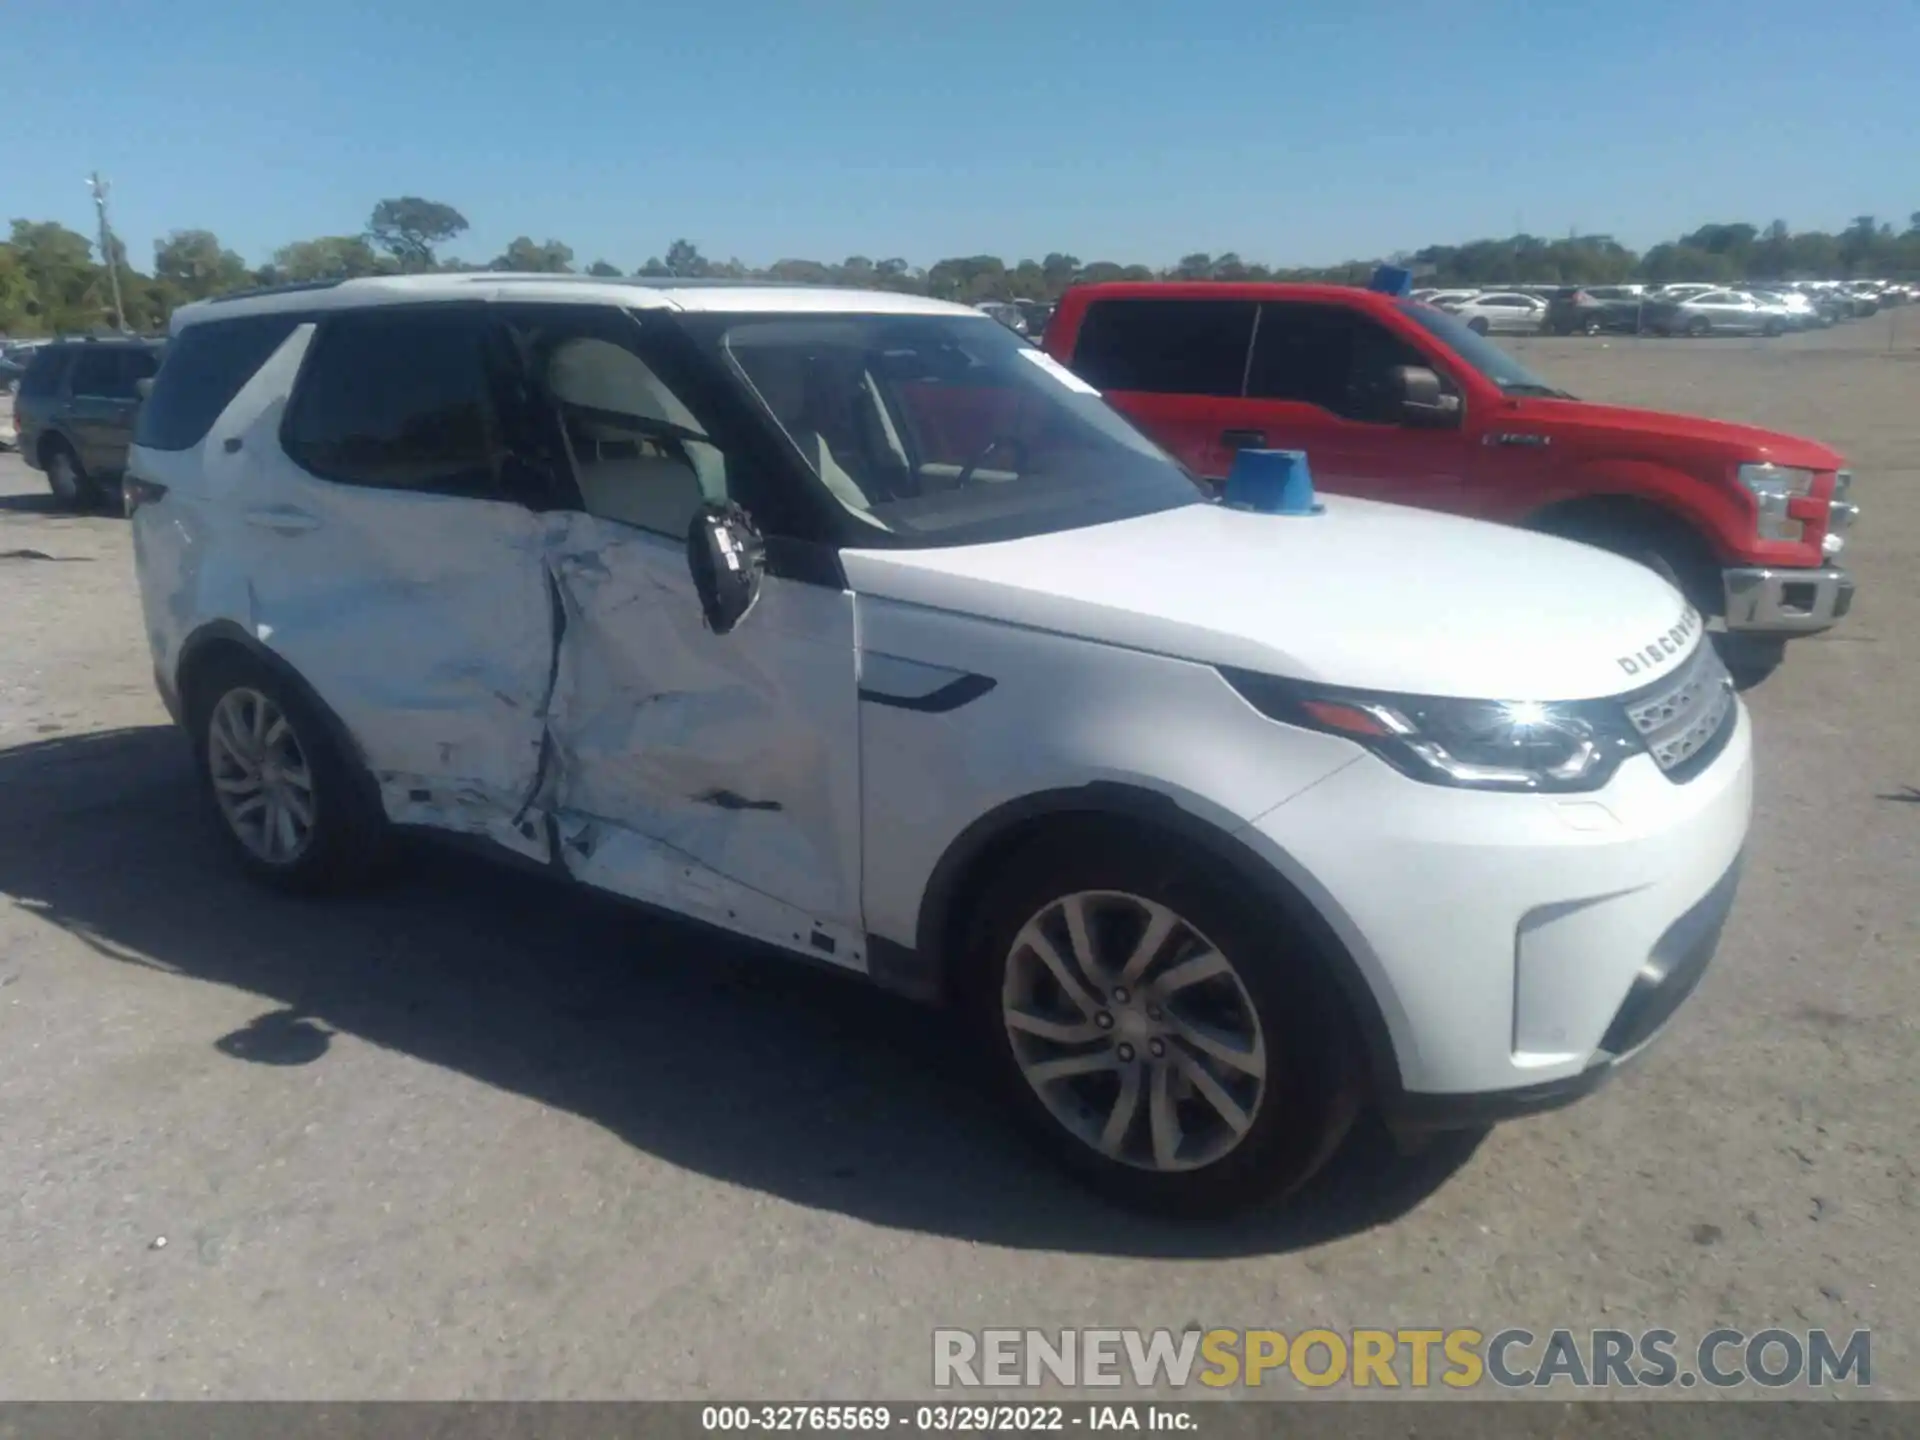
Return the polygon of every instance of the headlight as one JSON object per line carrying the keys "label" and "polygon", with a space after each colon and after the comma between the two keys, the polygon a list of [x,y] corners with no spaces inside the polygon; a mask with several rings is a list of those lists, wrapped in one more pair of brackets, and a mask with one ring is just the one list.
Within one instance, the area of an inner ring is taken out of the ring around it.
{"label": "headlight", "polygon": [[1220,672],[1241,696],[1270,719],[1352,739],[1416,781],[1461,788],[1529,792],[1581,792],[1602,788],[1625,759],[1645,748],[1618,701],[1607,700],[1553,703],[1436,698],[1334,689],[1223,667]]}
{"label": "headlight", "polygon": [[1814,477],[1812,470],[1778,467],[1767,462],[1741,465],[1738,472],[1739,480],[1755,497],[1758,504],[1757,532],[1760,539],[1798,542],[1803,537],[1804,523],[1787,515],[1790,499],[1805,497],[1811,493]]}

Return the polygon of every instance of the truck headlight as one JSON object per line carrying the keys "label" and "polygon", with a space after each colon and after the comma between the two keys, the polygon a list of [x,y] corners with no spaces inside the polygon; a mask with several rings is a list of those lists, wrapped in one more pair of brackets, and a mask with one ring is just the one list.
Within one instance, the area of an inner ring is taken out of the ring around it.
{"label": "truck headlight", "polygon": [[1812,470],[1781,467],[1768,463],[1752,463],[1739,466],[1738,479],[1754,496],[1758,505],[1757,530],[1760,539],[1796,542],[1804,537],[1804,522],[1788,515],[1788,505],[1792,499],[1805,497],[1811,493],[1814,477]]}
{"label": "truck headlight", "polygon": [[1528,792],[1581,792],[1602,788],[1625,759],[1645,748],[1618,701],[1600,700],[1571,702],[1489,701],[1414,696],[1336,689],[1221,666],[1222,675],[1241,696],[1270,719],[1351,739],[1416,781],[1460,788]]}
{"label": "truck headlight", "polygon": [[1830,559],[1840,553],[1846,542],[1846,535],[1857,519],[1860,507],[1848,500],[1853,477],[1851,471],[1841,470],[1836,473],[1832,496],[1829,505],[1828,532],[1823,542],[1823,554]]}

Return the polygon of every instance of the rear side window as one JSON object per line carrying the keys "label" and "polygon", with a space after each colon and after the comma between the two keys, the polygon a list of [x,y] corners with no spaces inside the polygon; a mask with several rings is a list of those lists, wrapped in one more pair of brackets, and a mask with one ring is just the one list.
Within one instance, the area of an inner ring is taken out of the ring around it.
{"label": "rear side window", "polygon": [[114,399],[135,399],[137,381],[151,377],[158,368],[158,357],[154,351],[143,347],[115,346],[88,347],[78,352],[69,389],[74,396]]}
{"label": "rear side window", "polygon": [[169,343],[159,374],[137,422],[135,444],[157,450],[184,451],[199,443],[236,395],[299,323],[296,317],[273,315],[204,323],[187,328]]}
{"label": "rear side window", "polygon": [[490,498],[498,496],[481,340],[481,319],[471,311],[382,309],[342,315],[327,322],[303,369],[283,435],[286,451],[298,464],[319,477],[345,484]]}
{"label": "rear side window", "polygon": [[1072,362],[1073,369],[1099,390],[1213,396],[1241,395],[1257,306],[1252,302],[1224,300],[1132,299],[1094,301],[1088,308],[1079,331]]}
{"label": "rear side window", "polygon": [[21,379],[18,392],[22,398],[43,398],[57,393],[71,362],[73,352],[68,347],[43,347],[33,354]]}

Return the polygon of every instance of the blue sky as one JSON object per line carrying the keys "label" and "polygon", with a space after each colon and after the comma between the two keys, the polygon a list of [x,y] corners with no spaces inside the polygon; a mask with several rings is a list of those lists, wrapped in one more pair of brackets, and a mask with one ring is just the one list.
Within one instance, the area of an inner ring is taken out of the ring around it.
{"label": "blue sky", "polygon": [[1638,248],[1710,219],[1837,229],[1862,212],[1903,223],[1920,201],[1920,9],[1913,1],[1619,0],[1608,6],[1381,0],[963,0],[720,0],[666,7],[601,0],[289,3],[285,0],[7,0],[0,12],[10,142],[0,166],[0,214],[91,226],[86,172],[110,177],[115,225],[144,269],[156,238],[175,228],[209,228],[254,264],[291,239],[358,231],[377,198],[412,193],[455,204],[473,227],[449,252],[484,262],[522,232],[631,269],[684,234],[715,258],[902,256],[917,264],[971,252],[1165,264],[1194,249],[1309,265],[1509,232],[1609,231]]}

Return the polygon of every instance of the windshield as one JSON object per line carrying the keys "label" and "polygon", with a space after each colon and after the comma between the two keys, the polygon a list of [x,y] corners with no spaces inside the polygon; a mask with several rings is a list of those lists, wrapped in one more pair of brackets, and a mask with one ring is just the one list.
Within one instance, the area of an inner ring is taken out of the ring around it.
{"label": "windshield", "polygon": [[826,315],[740,318],[726,325],[716,342],[734,372],[779,424],[849,517],[850,539],[875,546],[945,546],[1019,537],[1122,519],[1206,501],[1201,491],[1182,469],[1104,403],[1092,388],[991,318],[941,315]]}
{"label": "windshield", "polygon": [[1452,314],[1421,303],[1402,300],[1398,303],[1401,311],[1504,392],[1513,395],[1527,395],[1572,399],[1572,395],[1549,384],[1506,352]]}

